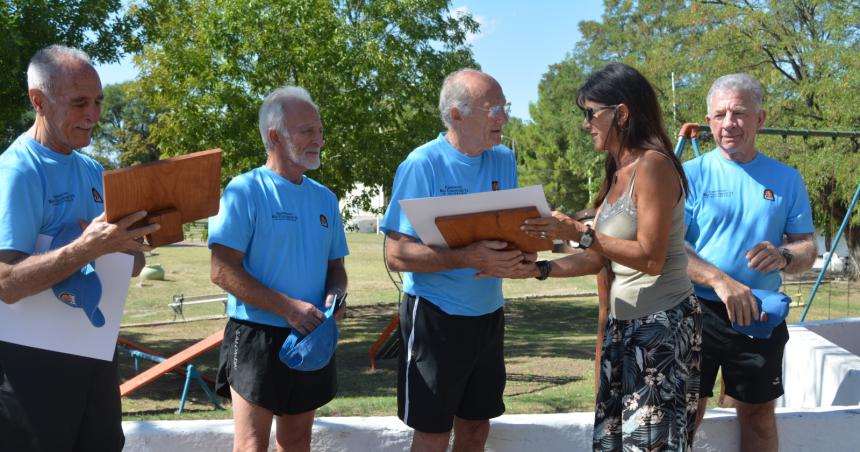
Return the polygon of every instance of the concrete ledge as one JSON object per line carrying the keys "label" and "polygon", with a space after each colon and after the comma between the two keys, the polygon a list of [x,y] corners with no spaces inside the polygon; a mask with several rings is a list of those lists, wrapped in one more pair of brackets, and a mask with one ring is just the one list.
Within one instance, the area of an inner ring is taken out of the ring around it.
{"label": "concrete ledge", "polygon": [[802,408],[860,405],[860,357],[848,350],[858,348],[860,324],[856,319],[841,319],[836,321],[816,322],[789,325],[790,338],[786,346],[783,367],[784,395],[776,401],[777,407]]}
{"label": "concrete ledge", "polygon": [[[584,451],[591,450],[593,413],[567,413],[539,415],[506,415],[493,420],[491,434],[486,447],[489,452],[523,452]],[[781,450],[818,452],[828,450],[854,450],[860,441],[860,407],[840,407],[803,410],[777,409],[777,418]],[[232,447],[233,424],[231,420],[210,421],[131,421],[123,423],[126,436],[126,452],[141,452],[230,451]],[[315,419],[314,428],[313,450],[324,452],[367,451],[399,452],[408,450],[412,431],[395,417],[331,417]],[[739,440],[737,421],[733,410],[708,410],[694,450],[701,451],[721,451],[738,450]]]}

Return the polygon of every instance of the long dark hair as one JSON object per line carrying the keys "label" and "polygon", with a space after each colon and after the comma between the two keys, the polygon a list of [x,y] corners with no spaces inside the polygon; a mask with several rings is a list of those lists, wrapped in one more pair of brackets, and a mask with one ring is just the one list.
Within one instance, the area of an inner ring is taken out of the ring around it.
{"label": "long dark hair", "polygon": [[[579,89],[576,100],[577,106],[584,109],[586,100],[607,105],[625,104],[629,112],[627,120],[623,127],[619,127],[615,117],[617,110],[613,111],[613,118],[610,131],[616,131],[619,139],[619,150],[623,148],[634,149],[652,149],[662,153],[669,157],[681,179],[684,193],[688,192],[688,184],[681,163],[672,150],[672,144],[665,129],[657,97],[652,87],[646,78],[635,69],[622,63],[611,63],[588,77],[584,85]],[[594,207],[599,207],[607,195],[612,180],[617,170],[615,160],[607,153],[605,161],[605,178],[594,202]]]}

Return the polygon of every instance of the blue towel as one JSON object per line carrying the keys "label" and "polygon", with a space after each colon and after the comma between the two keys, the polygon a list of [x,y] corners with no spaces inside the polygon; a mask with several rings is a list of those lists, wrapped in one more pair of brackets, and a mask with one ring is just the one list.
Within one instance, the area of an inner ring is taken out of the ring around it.
{"label": "blue towel", "polygon": [[732,325],[734,329],[751,337],[765,339],[770,338],[773,329],[784,321],[788,314],[791,301],[790,297],[780,292],[756,289],[751,290],[756,299],[760,315],[760,319],[755,320],[749,325],[743,326],[733,322]]}

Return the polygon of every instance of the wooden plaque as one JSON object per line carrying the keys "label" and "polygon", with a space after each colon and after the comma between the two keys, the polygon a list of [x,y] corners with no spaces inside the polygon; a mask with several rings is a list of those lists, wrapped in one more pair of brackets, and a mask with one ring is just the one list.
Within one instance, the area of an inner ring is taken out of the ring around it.
{"label": "wooden plaque", "polygon": [[106,220],[113,223],[130,214],[144,209],[149,213],[143,224],[161,223],[161,229],[146,238],[151,246],[160,246],[184,240],[182,224],[215,215],[219,209],[221,154],[221,149],[214,149],[105,172],[103,178]]}
{"label": "wooden plaque", "polygon": [[541,217],[536,207],[525,207],[523,208],[507,209],[438,217],[434,221],[451,249],[468,245],[479,240],[500,240],[508,242],[509,246],[525,252],[535,252],[547,250],[551,250],[553,246],[552,240],[528,237],[520,228],[525,219]]}

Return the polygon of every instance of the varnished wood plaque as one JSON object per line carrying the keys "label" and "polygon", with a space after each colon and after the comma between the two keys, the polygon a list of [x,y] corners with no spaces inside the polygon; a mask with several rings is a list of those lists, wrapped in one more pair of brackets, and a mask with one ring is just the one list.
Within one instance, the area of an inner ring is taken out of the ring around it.
{"label": "varnished wood plaque", "polygon": [[159,246],[183,240],[182,224],[212,216],[218,212],[220,192],[221,149],[214,149],[105,172],[103,176],[105,210],[107,221],[113,223],[130,214],[145,209],[148,213],[145,223],[161,223],[161,229],[146,239],[151,246]]}
{"label": "varnished wood plaque", "polygon": [[507,209],[438,217],[435,220],[436,225],[450,248],[457,248],[482,240],[499,240],[508,242],[509,246],[524,252],[534,252],[551,250],[553,246],[552,240],[528,237],[520,228],[525,219],[541,217],[536,207],[525,207],[523,208]]}

